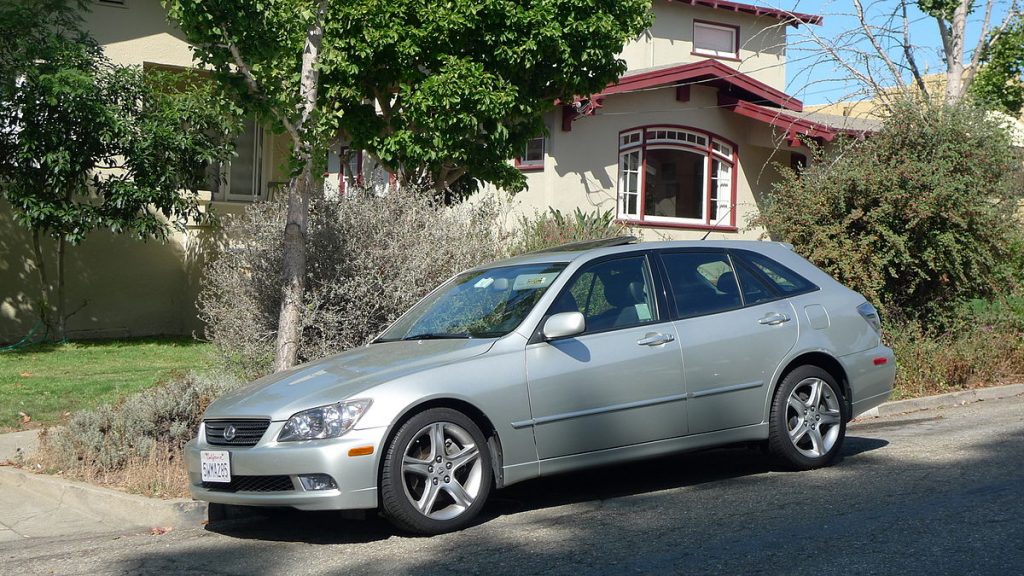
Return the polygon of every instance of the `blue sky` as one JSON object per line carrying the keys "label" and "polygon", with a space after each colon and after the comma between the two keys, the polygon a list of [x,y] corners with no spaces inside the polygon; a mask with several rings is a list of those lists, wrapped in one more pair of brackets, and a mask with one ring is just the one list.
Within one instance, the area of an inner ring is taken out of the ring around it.
{"label": "blue sky", "polygon": [[[861,86],[855,82],[843,80],[850,75],[825,58],[822,52],[810,38],[808,28],[821,39],[835,39],[844,32],[859,26],[852,2],[835,0],[816,1],[804,0],[755,0],[751,3],[765,6],[824,16],[823,26],[788,28],[789,40],[787,70],[787,92],[810,104],[828,103],[855,97]],[[915,52],[919,67],[931,73],[944,72],[945,68],[940,55],[941,42],[935,20],[919,11],[911,1],[911,10],[909,14],[911,41],[918,48]],[[894,0],[861,0],[867,11],[869,22],[880,25],[898,3]],[[969,19],[967,46],[972,49],[978,39],[983,13],[983,2],[979,0],[977,10]],[[1008,9],[1009,1],[997,0],[992,22],[1001,22]],[[909,81],[911,76],[905,75],[904,82]]]}

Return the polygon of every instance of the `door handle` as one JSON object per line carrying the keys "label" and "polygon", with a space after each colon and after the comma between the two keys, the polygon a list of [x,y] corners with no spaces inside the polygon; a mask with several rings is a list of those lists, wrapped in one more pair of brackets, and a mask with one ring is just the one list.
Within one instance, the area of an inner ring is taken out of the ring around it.
{"label": "door handle", "polygon": [[637,341],[637,345],[648,346],[656,346],[668,343],[674,341],[674,336],[668,334],[648,333],[645,337]]}
{"label": "door handle", "polygon": [[785,314],[777,312],[771,312],[760,318],[758,322],[763,325],[779,325],[789,321],[790,317]]}

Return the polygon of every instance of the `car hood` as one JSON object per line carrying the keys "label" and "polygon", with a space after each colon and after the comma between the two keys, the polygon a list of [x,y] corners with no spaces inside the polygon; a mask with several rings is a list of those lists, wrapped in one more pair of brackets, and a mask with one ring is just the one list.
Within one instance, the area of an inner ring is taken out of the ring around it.
{"label": "car hood", "polygon": [[445,339],[379,343],[354,349],[261,378],[238,390],[226,394],[211,404],[204,415],[205,419],[228,418],[270,418],[275,421],[284,420],[299,411],[336,402],[356,396],[372,387],[412,373],[448,364],[483,354],[493,345],[494,340],[463,339]]}

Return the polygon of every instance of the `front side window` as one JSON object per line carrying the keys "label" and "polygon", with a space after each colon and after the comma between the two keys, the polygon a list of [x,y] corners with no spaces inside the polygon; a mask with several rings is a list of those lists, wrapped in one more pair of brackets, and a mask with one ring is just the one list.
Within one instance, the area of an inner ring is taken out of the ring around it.
{"label": "front side window", "polygon": [[562,312],[579,311],[584,315],[587,333],[623,328],[654,322],[656,315],[651,276],[644,255],[597,262],[582,269],[554,302],[548,313],[553,314]]}
{"label": "front side window", "polygon": [[511,332],[522,322],[540,298],[565,267],[566,263],[543,263],[537,264],[499,267],[462,273],[423,299],[375,341],[380,342],[408,340],[454,338],[496,338]]}
{"label": "front side window", "polygon": [[730,208],[734,203],[735,178],[734,167],[736,156],[735,146],[713,135],[679,127],[653,127],[623,132],[619,137],[619,157],[618,206],[619,218],[640,223],[735,227],[735,217]]}

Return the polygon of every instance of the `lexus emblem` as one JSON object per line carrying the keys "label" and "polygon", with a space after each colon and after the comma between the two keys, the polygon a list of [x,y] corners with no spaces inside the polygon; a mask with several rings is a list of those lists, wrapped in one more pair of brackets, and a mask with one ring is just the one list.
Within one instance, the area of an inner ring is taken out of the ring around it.
{"label": "lexus emblem", "polygon": [[235,438],[236,434],[236,429],[233,425],[229,425],[224,429],[223,436],[226,441],[231,441]]}

